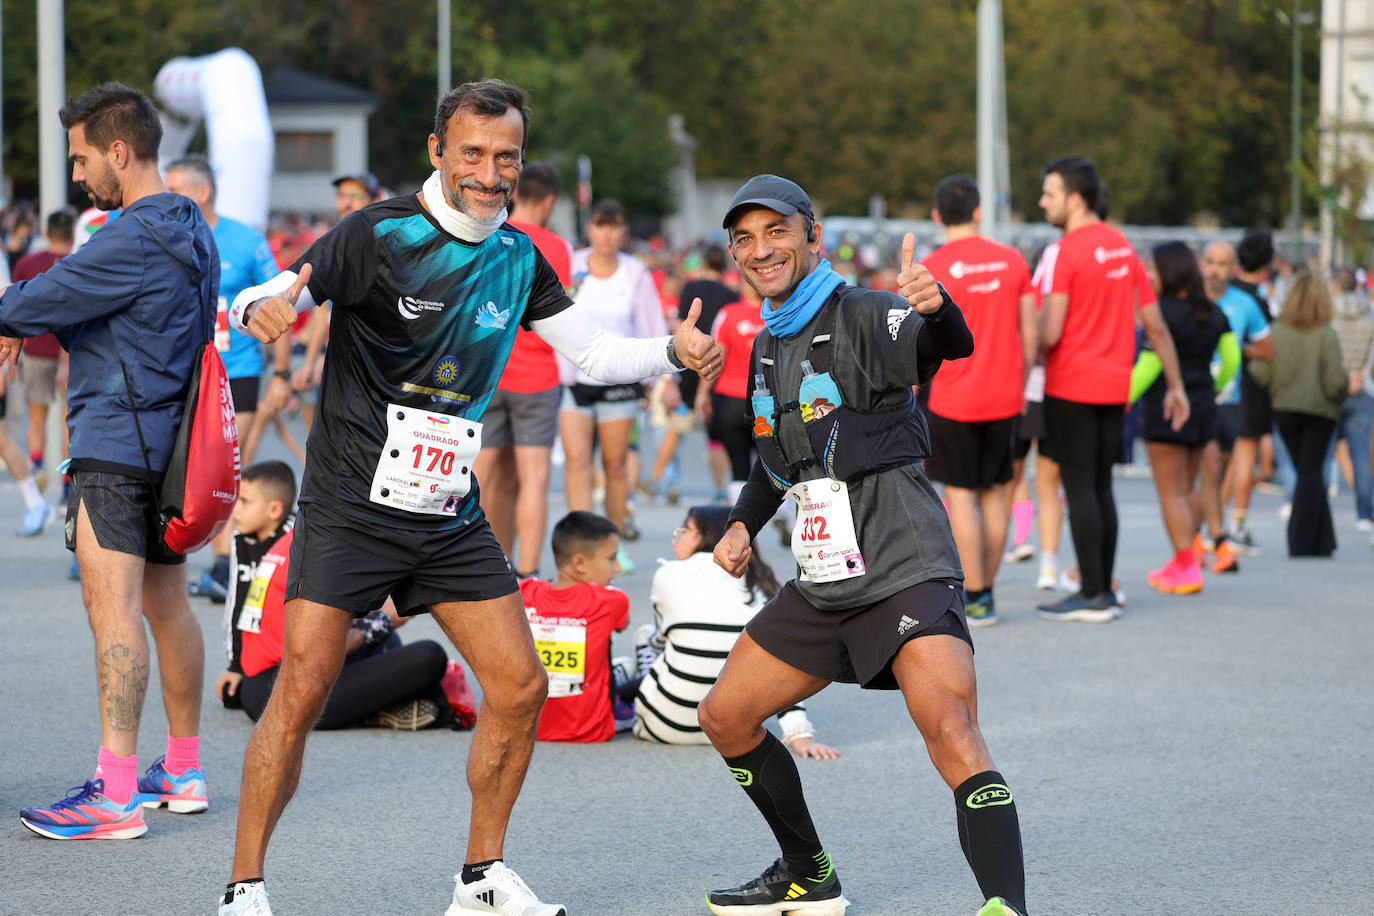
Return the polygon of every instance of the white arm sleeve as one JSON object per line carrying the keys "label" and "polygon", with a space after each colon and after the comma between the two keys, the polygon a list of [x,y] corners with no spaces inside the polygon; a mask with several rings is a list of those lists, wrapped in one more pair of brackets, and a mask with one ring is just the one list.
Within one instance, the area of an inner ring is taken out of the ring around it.
{"label": "white arm sleeve", "polygon": [[[287,291],[296,282],[298,275],[295,271],[285,270],[263,284],[245,289],[236,296],[228,310],[228,320],[231,327],[239,332],[249,333],[243,321],[243,316],[249,305],[258,300],[273,297]],[[315,307],[316,303],[307,285],[302,289],[295,306],[298,315]]]}
{"label": "white arm sleeve", "polygon": [[531,322],[532,329],[558,352],[589,376],[607,384],[626,384],[659,375],[677,372],[678,368],[667,357],[668,337],[641,339],[612,337],[593,325],[571,307],[547,318],[537,319]]}

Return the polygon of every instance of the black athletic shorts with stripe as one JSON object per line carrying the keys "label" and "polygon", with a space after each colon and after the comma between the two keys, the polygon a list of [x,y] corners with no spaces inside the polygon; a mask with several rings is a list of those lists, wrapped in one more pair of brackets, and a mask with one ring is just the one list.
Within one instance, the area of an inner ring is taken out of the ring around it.
{"label": "black athletic shorts with stripe", "polygon": [[313,501],[299,507],[291,546],[285,600],[302,598],[360,616],[378,608],[390,595],[401,615],[427,614],[432,604],[496,599],[519,591],[516,577],[483,515],[455,530],[434,532],[410,530],[351,520]]}
{"label": "black athletic shorts with stripe", "polygon": [[843,612],[818,609],[804,598],[791,581],[746,624],[746,632],[765,651],[796,669],[832,682],[855,683],[870,689],[899,689],[891,664],[904,644],[913,638],[941,634],[956,636],[973,646],[964,611],[962,581],[942,578],[918,583],[875,603]]}

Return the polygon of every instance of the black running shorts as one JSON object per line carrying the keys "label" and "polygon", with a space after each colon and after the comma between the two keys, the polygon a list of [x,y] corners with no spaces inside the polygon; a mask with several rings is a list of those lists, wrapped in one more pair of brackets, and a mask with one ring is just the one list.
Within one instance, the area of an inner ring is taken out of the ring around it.
{"label": "black running shorts", "polygon": [[390,595],[401,615],[428,613],[431,604],[443,602],[482,601],[501,597],[519,591],[515,575],[484,517],[459,529],[439,532],[414,531],[352,521],[316,503],[299,506],[292,540],[285,600],[300,598],[360,615],[376,609]]}
{"label": "black running shorts", "polygon": [[1228,452],[1232,451],[1236,439],[1241,436],[1244,424],[1244,411],[1242,405],[1236,404],[1223,404],[1216,407],[1216,421],[1213,425],[1214,436],[1222,452]]}
{"label": "black running shorts", "polygon": [[105,471],[88,471],[73,469],[71,473],[71,489],[65,522],[65,537],[67,549],[75,551],[77,522],[79,507],[84,505],[98,544],[103,548],[144,558],[147,562],[162,565],[176,565],[185,563],[186,558],[170,549],[163,540],[155,505],[153,485],[141,478]]}
{"label": "black running shorts", "polygon": [[746,632],[768,653],[803,672],[834,682],[857,683],[867,689],[898,689],[891,663],[906,642],[916,637],[943,634],[957,636],[973,647],[964,612],[962,582],[952,579],[934,579],[908,587],[876,603],[845,612],[818,609],[803,597],[791,581],[746,625]]}
{"label": "black running shorts", "polygon": [[1013,458],[1016,435],[1017,418],[980,422],[964,422],[949,419],[930,412],[928,419],[931,453],[925,464],[926,475],[933,481],[970,490],[982,490],[1011,481],[1013,475]]}

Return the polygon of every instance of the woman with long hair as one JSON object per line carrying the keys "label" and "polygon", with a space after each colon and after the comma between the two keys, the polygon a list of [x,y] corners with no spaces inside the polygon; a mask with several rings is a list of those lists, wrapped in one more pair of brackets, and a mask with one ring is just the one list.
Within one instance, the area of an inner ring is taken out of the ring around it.
{"label": "woman with long hair", "polygon": [[1295,272],[1273,327],[1273,361],[1253,360],[1248,364],[1251,377],[1271,394],[1279,434],[1292,457],[1297,473],[1287,531],[1289,556],[1331,556],[1337,546],[1323,474],[1324,459],[1349,389],[1338,337],[1329,324],[1334,313],[1326,282],[1306,269]]}
{"label": "woman with long hair", "polygon": [[[1222,310],[1207,297],[1197,260],[1191,249],[1182,242],[1168,242],[1153,248],[1152,257],[1161,314],[1173,339],[1191,411],[1188,420],[1177,430],[1164,416],[1165,381],[1160,377],[1160,361],[1147,342],[1132,373],[1131,400],[1142,399],[1142,432],[1160,501],[1164,525],[1174,552],[1171,561],[1147,575],[1149,583],[1167,594],[1197,593],[1203,586],[1201,567],[1190,545],[1204,513],[1212,532],[1222,532],[1219,504],[1210,499],[1196,511],[1192,497],[1205,445],[1216,435],[1215,393],[1231,379],[1240,364],[1240,349]],[[1214,380],[1210,366],[1214,352],[1221,357],[1222,371]]]}
{"label": "woman with long hair", "polygon": [[[655,612],[655,627],[643,626],[635,639],[643,678],[635,705],[634,734],[641,739],[674,744],[708,744],[697,719],[697,708],[718,677],[730,651],[745,625],[780,588],[777,578],[755,548],[742,581],[729,575],[714,562],[713,551],[728,527],[729,505],[708,505],[692,507],[673,537],[674,559],[662,563],[653,580],[650,593]],[[778,715],[783,741],[799,756],[833,760],[839,751],[814,741],[814,729],[800,703]],[[650,666],[648,656],[657,653]]]}
{"label": "woman with long hair", "polygon": [[[593,456],[599,443],[605,480],[605,516],[625,531],[630,483],[627,460],[640,403],[645,394],[643,384],[607,385],[588,376],[560,357],[566,382],[570,382],[560,412],[560,434],[565,455],[565,493],[569,510],[592,510]],[[614,337],[646,338],[666,335],[667,327],[649,268],[637,259],[620,251],[628,230],[623,207],[609,198],[595,205],[587,230],[590,246],[574,253],[571,264],[573,296],[579,316]],[[675,382],[668,382],[665,398],[670,409],[681,401]],[[630,574],[635,568],[622,549],[619,558],[623,570]]]}

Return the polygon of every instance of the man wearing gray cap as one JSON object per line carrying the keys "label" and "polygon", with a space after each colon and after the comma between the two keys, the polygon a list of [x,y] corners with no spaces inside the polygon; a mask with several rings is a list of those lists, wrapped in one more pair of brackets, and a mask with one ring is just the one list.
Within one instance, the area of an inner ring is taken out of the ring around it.
{"label": "man wearing gray cap", "polygon": [[919,461],[929,453],[927,427],[912,395],[912,386],[928,384],[943,360],[970,356],[974,343],[960,310],[924,267],[913,264],[914,237],[905,237],[898,294],[847,286],[821,256],[822,232],[805,191],[787,179],[760,174],[737,192],[723,223],[742,276],[764,299],[765,328],[753,343],[751,420],[758,457],[715,553],[716,562],[736,577],[746,570],[753,538],[787,497],[798,503],[791,545],[801,573],[751,620],[731,652],[720,678],[698,709],[701,726],[775,834],[783,855],[759,877],[739,887],[708,893],[708,907],[721,916],[786,913],[809,916],[842,916],[847,906],[832,860],[821,844],[806,805],[797,769],[783,745],[761,726],[766,719],[838,681],[901,691],[936,768],[955,794],[960,842],[986,900],[978,916],[1023,916],[1024,874],[1019,826],[1011,792],[992,762],[977,723],[973,651],[962,602],[962,574],[948,519]]}

